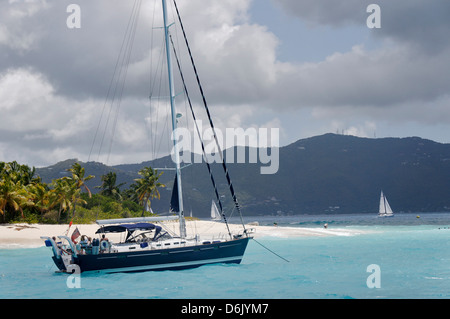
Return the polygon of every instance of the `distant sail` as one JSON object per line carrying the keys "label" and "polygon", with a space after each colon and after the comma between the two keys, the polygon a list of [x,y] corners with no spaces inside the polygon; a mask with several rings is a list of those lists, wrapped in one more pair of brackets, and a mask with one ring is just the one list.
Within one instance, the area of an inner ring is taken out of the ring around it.
{"label": "distant sail", "polygon": [[378,215],[381,217],[388,217],[393,216],[393,212],[383,192],[384,191],[381,191],[380,200],[379,211]]}
{"label": "distant sail", "polygon": [[221,217],[217,207],[214,201],[212,199],[211,210],[211,219],[214,220],[221,220]]}

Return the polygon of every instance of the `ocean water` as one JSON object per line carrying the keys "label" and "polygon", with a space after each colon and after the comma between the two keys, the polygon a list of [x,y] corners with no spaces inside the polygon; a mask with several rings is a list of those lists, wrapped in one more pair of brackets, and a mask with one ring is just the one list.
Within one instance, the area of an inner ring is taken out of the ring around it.
{"label": "ocean water", "polygon": [[[436,214],[421,214],[420,219],[414,214],[400,214],[388,219],[373,218],[366,215],[271,217],[246,218],[246,222],[259,220],[260,225],[271,225],[275,222],[281,227],[322,227],[325,222],[332,228],[359,230],[360,234],[349,236],[312,237],[297,237],[287,238],[267,236],[257,238],[258,242],[290,261],[282,260],[255,242],[250,242],[241,265],[215,264],[187,270],[120,274],[81,274],[73,289],[74,283],[68,275],[55,273],[56,268],[51,259],[51,249],[44,247],[34,248],[0,249],[0,299],[30,298],[37,299],[119,298],[208,299],[294,299],[301,298],[324,299],[366,299],[429,298],[450,299],[450,213]],[[372,265],[378,267],[374,272]]]}

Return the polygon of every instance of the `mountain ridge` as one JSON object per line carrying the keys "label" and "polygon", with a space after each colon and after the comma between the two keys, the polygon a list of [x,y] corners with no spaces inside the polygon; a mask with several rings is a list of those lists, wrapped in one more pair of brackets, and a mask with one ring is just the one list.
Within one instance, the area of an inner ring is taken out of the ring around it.
{"label": "mountain ridge", "polygon": [[[446,211],[450,210],[450,145],[416,137],[398,138],[365,138],[330,133],[298,140],[290,144],[279,148],[279,168],[277,173],[272,175],[260,175],[261,163],[227,164],[236,193],[245,215],[281,215],[339,213],[376,213],[378,209],[379,196],[381,189],[385,192],[395,212],[417,212]],[[209,215],[210,205],[214,195],[206,165],[194,163],[182,170],[185,208],[187,216],[192,209],[194,216],[205,217]],[[100,183],[100,176],[114,170],[117,175],[117,184],[126,182],[125,189],[139,176],[137,172],[144,166],[159,168],[174,166],[169,155],[158,159],[137,164],[125,164],[110,166],[94,162],[83,163],[87,173],[97,176],[87,184],[93,191]],[[168,211],[174,171],[161,169],[164,173],[160,180],[168,187],[161,191],[161,200],[152,202],[153,211]],[[45,183],[67,174],[66,170],[77,159],[71,159],[43,168],[35,169]],[[233,212],[233,205],[221,164],[211,165],[227,213]],[[249,153],[249,148],[245,146],[245,151]]]}

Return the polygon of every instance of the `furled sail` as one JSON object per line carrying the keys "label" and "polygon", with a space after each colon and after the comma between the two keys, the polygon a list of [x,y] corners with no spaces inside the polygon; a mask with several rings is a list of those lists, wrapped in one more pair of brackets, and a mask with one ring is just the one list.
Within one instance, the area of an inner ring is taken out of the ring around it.
{"label": "furled sail", "polygon": [[179,201],[178,196],[177,179],[177,175],[175,175],[175,177],[172,192],[171,200],[170,204],[170,208],[171,212],[179,212]]}

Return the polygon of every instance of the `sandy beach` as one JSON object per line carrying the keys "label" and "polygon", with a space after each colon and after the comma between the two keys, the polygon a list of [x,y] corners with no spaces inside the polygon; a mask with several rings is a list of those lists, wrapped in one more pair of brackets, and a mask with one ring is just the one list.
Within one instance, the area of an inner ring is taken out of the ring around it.
{"label": "sandy beach", "polygon": [[[66,235],[70,236],[76,228],[84,235],[94,238],[99,235],[94,233],[100,228],[97,224],[73,224],[69,230],[68,225],[21,224],[4,224],[0,226],[0,248],[22,248],[39,247],[44,245],[43,241],[39,236],[51,236]],[[256,225],[246,225],[246,229],[254,229],[253,237],[257,238],[266,237],[278,237],[283,238],[307,236],[350,236],[358,234],[362,232],[356,230],[321,228],[262,226]],[[209,221],[187,221],[186,225],[188,237],[193,236],[197,233],[203,238],[207,238],[225,236],[227,232],[225,224],[219,222]],[[178,222],[164,222],[163,225],[167,230],[178,233]],[[229,225],[231,233],[237,233],[243,229],[241,225],[231,224]],[[108,234],[108,238],[113,241],[120,241],[120,234]]]}

